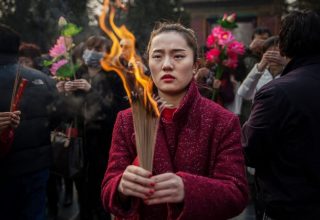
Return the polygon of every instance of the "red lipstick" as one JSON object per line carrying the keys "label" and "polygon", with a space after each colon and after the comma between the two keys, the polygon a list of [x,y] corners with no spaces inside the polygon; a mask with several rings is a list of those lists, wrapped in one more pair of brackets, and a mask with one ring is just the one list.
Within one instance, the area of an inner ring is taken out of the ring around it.
{"label": "red lipstick", "polygon": [[168,81],[172,81],[176,78],[174,77],[173,76],[169,74],[166,74],[162,76],[161,79],[161,80]]}

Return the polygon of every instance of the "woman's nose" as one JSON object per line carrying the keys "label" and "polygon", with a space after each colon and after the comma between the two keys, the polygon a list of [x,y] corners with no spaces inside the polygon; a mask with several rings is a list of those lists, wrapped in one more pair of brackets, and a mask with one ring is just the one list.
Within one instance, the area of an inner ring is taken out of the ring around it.
{"label": "woman's nose", "polygon": [[173,69],[173,66],[172,61],[169,56],[168,56],[164,58],[164,60],[162,68],[164,70],[169,70]]}

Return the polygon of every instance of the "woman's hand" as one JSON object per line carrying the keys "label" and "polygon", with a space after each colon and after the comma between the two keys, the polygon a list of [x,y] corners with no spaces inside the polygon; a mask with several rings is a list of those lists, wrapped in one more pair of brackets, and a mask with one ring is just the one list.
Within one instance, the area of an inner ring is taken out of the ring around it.
{"label": "woman's hand", "polygon": [[268,60],[269,64],[272,63],[274,63],[282,66],[286,65],[286,59],[282,56],[281,56],[279,51],[268,51]]}
{"label": "woman's hand", "polygon": [[154,187],[155,183],[154,180],[150,179],[152,173],[140,167],[132,165],[129,165],[124,172],[120,181],[118,188],[118,190],[122,195],[127,196],[132,196],[137,197],[142,199],[146,199],[147,198],[154,193]]}
{"label": "woman's hand", "polygon": [[219,89],[221,86],[221,82],[222,84],[221,80],[215,79],[214,78],[213,85],[214,90],[215,89]]}
{"label": "woman's hand", "polygon": [[146,205],[151,205],[165,203],[178,203],[183,202],[185,195],[184,189],[184,185],[183,181],[181,177],[173,173],[166,173],[162,174],[151,177],[151,180],[155,182],[155,186],[154,188],[155,192],[145,200]]}
{"label": "woman's hand", "polygon": [[20,117],[21,113],[20,111],[16,111],[14,112],[0,112],[0,132],[10,126],[14,128],[15,128],[19,125],[20,121]]}
{"label": "woman's hand", "polygon": [[20,123],[20,119],[21,111],[13,111],[15,112],[10,112],[12,113],[11,116],[11,125],[13,128],[17,128]]}
{"label": "woman's hand", "polygon": [[57,81],[56,87],[59,93],[65,92],[65,83],[67,82],[63,81],[59,81],[58,83]]}
{"label": "woman's hand", "polygon": [[268,51],[264,53],[260,61],[257,65],[257,68],[259,72],[262,72],[267,68],[271,54],[270,51]]}
{"label": "woman's hand", "polygon": [[73,87],[80,90],[89,91],[91,89],[91,85],[90,84],[87,80],[83,79],[77,79],[73,81]]}
{"label": "woman's hand", "polygon": [[67,92],[72,92],[77,90],[77,89],[74,85],[73,81],[68,81],[64,83],[64,91]]}

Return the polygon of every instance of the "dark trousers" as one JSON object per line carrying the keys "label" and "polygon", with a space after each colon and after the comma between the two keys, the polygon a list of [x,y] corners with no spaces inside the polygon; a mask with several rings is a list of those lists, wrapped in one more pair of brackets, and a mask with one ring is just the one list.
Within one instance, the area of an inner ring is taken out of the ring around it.
{"label": "dark trousers", "polygon": [[85,140],[85,168],[83,174],[78,176],[74,179],[76,187],[78,192],[80,209],[80,220],[90,220],[94,219],[101,220],[110,220],[111,218],[110,214],[103,209],[100,195],[101,193],[101,183],[105,172],[108,159],[108,153],[109,149],[106,140],[110,140],[106,136],[106,132],[97,131],[86,133]]}
{"label": "dark trousers", "polygon": [[46,193],[46,186],[49,174],[49,172],[47,169],[36,172],[24,175],[25,176],[9,177],[1,177],[0,186],[0,219],[7,220],[45,220],[45,209],[46,201],[45,203]]}

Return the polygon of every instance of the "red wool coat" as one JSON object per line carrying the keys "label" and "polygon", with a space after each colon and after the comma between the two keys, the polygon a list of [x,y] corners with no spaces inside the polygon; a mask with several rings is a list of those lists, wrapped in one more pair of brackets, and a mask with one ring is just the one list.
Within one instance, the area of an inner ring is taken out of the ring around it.
{"label": "red wool coat", "polygon": [[196,85],[192,82],[181,104],[174,114],[172,122],[165,121],[161,116],[155,149],[153,173],[155,175],[167,172],[174,172],[183,179],[185,191],[184,203],[178,204],[164,204],[147,206],[139,198],[131,198],[131,207],[125,207],[119,201],[117,188],[125,168],[132,163],[136,157],[136,153],[132,113],[130,109],[119,112],[114,128],[108,166],[102,185],[102,201],[105,208],[120,219],[148,219],[152,220],[163,219],[202,219],[209,219],[220,220],[230,218],[240,213],[246,207],[248,196],[247,182],[245,175],[244,162],[240,139],[240,127],[237,117],[213,102],[200,96]]}

